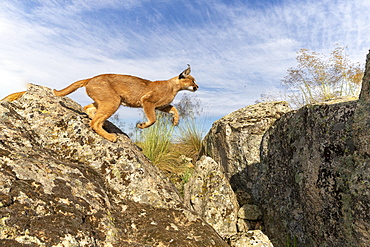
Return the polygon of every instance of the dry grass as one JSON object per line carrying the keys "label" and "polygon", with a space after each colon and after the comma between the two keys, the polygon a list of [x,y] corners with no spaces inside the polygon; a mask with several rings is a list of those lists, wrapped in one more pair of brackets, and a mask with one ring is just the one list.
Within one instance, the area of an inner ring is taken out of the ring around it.
{"label": "dry grass", "polygon": [[188,181],[192,174],[194,165],[191,163],[196,161],[201,146],[202,136],[202,132],[196,123],[195,119],[191,118],[183,120],[177,128],[173,126],[167,115],[162,114],[158,114],[156,123],[152,126],[141,131],[137,143],[138,146],[142,148],[144,154],[157,166],[168,175],[181,192],[183,189],[183,185]]}

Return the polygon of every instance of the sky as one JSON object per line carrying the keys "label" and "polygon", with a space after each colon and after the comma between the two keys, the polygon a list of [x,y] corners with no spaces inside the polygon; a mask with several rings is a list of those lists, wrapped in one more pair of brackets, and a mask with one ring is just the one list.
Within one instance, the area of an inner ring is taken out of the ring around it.
{"label": "sky", "polygon": [[[208,118],[205,128],[209,128],[212,122],[234,111],[251,104],[260,99],[261,94],[280,90],[281,79],[286,75],[288,69],[297,65],[295,58],[297,50],[304,48],[319,52],[330,53],[337,44],[347,47],[347,53],[353,62],[364,63],[370,44],[370,0],[210,0],[206,1],[194,0],[43,0],[0,0],[0,99],[11,93],[25,90],[28,82],[52,88],[61,89],[75,81],[106,73],[128,74],[151,80],[166,80],[178,75],[190,64],[199,89],[196,93],[187,92],[200,100]],[[119,114],[123,121],[135,122],[142,117],[137,109],[120,107]],[[86,105],[92,102],[87,96],[83,88],[68,96],[82,105]],[[175,103],[183,96],[181,91],[176,98]]]}

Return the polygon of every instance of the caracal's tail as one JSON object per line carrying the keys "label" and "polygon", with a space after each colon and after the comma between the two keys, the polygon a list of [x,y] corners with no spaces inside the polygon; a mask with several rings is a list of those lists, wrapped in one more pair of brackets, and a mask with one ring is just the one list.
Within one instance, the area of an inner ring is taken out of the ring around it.
{"label": "caracal's tail", "polygon": [[54,89],[53,92],[55,96],[64,96],[69,94],[75,91],[79,88],[87,85],[90,80],[91,79],[84,79],[86,80],[81,80],[73,83],[67,87],[61,90],[58,90]]}
{"label": "caracal's tail", "polygon": [[21,91],[23,92],[19,92],[11,94],[7,96],[1,100],[0,101],[12,102],[13,101],[18,99],[26,93],[26,91]]}

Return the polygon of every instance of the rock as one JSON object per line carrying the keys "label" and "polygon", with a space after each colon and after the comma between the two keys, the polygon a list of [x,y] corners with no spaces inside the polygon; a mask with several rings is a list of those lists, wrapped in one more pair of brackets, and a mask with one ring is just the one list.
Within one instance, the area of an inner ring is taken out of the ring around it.
{"label": "rock", "polygon": [[232,235],[236,234],[237,230],[236,224],[237,222],[238,203],[235,195],[223,171],[222,167],[211,158],[209,157],[203,156],[196,164],[194,175],[190,178],[189,182],[185,184],[184,196],[184,200],[187,205],[195,210],[200,215],[204,218],[206,222],[212,226],[223,238],[227,238]]}
{"label": "rock", "polygon": [[238,232],[246,232],[250,230],[251,230],[252,227],[248,224],[249,222],[243,219],[239,218],[238,217],[237,224],[237,228]]}
{"label": "rock", "polygon": [[363,157],[370,157],[370,147],[369,143],[370,139],[370,131],[369,133],[370,125],[369,117],[370,113],[370,50],[367,56],[365,71],[362,83],[362,87],[359,99],[359,103],[356,110],[354,118],[353,128],[354,142],[357,147],[358,153],[360,155]]}
{"label": "rock", "polygon": [[254,198],[262,210],[263,218],[266,232],[275,246],[284,246],[288,239],[297,241],[298,246],[367,246],[370,242],[370,183],[369,156],[362,152],[363,145],[369,145],[370,141],[367,128],[360,145],[356,145],[356,134],[352,126],[356,123],[356,108],[361,107],[357,101],[351,101],[334,104],[308,105],[295,112],[288,113],[281,117],[266,133],[263,139],[261,150],[261,162],[257,166],[260,171],[257,182],[254,186],[253,193]]}
{"label": "rock", "polygon": [[32,85],[18,101],[0,103],[0,246],[159,246],[228,246],[217,233],[199,216],[185,207],[181,198],[173,185],[141,152],[121,131],[108,122],[105,126],[107,130],[118,134],[119,138],[117,143],[110,142],[95,133],[89,126],[90,120],[77,103],[65,97],[55,97],[48,88]]}
{"label": "rock", "polygon": [[251,204],[245,204],[239,209],[238,213],[238,217],[242,219],[250,220],[255,221],[260,220],[262,215],[260,210],[258,206]]}
{"label": "rock", "polygon": [[178,163],[184,165],[185,167],[192,168],[194,167],[193,163],[192,165],[193,159],[185,156],[186,155],[181,155],[178,159]]}
{"label": "rock", "polygon": [[248,203],[253,203],[251,195],[251,190],[257,175],[257,170],[254,165],[260,163],[260,144],[264,133],[274,122],[287,112],[291,111],[287,102],[271,102],[269,103],[261,103],[254,105],[245,107],[230,114],[222,118],[214,123],[211,129],[204,139],[201,154],[211,157],[218,163],[222,165],[233,189],[238,194],[238,200],[241,205]]}
{"label": "rock", "polygon": [[258,230],[252,230],[254,231],[249,231],[245,233],[240,233],[236,235],[233,236],[230,241],[230,246],[235,247],[273,247],[273,246],[269,239],[262,231]]}
{"label": "rock", "polygon": [[[252,187],[257,177],[258,172],[256,166],[260,161],[259,149],[263,135],[270,126],[285,113],[291,111],[287,102],[273,102],[271,103],[262,103],[246,107],[232,113],[222,118],[214,123],[211,129],[204,139],[200,155],[210,156],[219,164],[226,176],[225,180],[230,182],[233,190],[237,196],[237,199],[240,205],[247,204],[246,208],[251,207],[255,210],[247,213],[251,216],[242,215],[243,218],[252,218],[254,221],[261,218],[260,213],[255,214],[259,209],[253,204],[252,191]],[[255,227],[256,223],[240,218],[236,220],[237,228],[239,232],[245,232]],[[239,233],[231,236],[230,238],[236,238]],[[206,168],[211,171],[213,168]]]}

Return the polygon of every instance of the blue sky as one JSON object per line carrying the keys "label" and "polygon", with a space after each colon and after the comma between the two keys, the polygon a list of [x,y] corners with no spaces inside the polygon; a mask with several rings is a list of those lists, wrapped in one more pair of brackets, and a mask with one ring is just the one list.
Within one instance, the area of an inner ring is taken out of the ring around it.
{"label": "blue sky", "polygon": [[[179,74],[189,62],[192,67],[192,75],[196,78],[200,88],[195,94],[207,109],[209,118],[214,120],[240,108],[254,103],[262,93],[279,90],[280,81],[285,75],[288,68],[296,65],[295,56],[300,47],[320,52],[331,52],[337,43],[342,46],[348,46],[347,51],[352,61],[364,63],[370,45],[370,1],[366,0],[243,0],[223,0],[197,1],[161,0],[155,1],[143,0],[2,0],[0,3],[0,98],[14,92],[24,90],[28,82],[59,89],[64,87],[77,80],[105,73],[129,74],[152,80],[168,79]],[[135,122],[141,118],[137,110],[121,107],[120,114],[124,120]],[[91,100],[87,97],[83,89],[71,94],[71,98],[83,105],[89,104]],[[180,93],[176,99],[182,98]]]}

